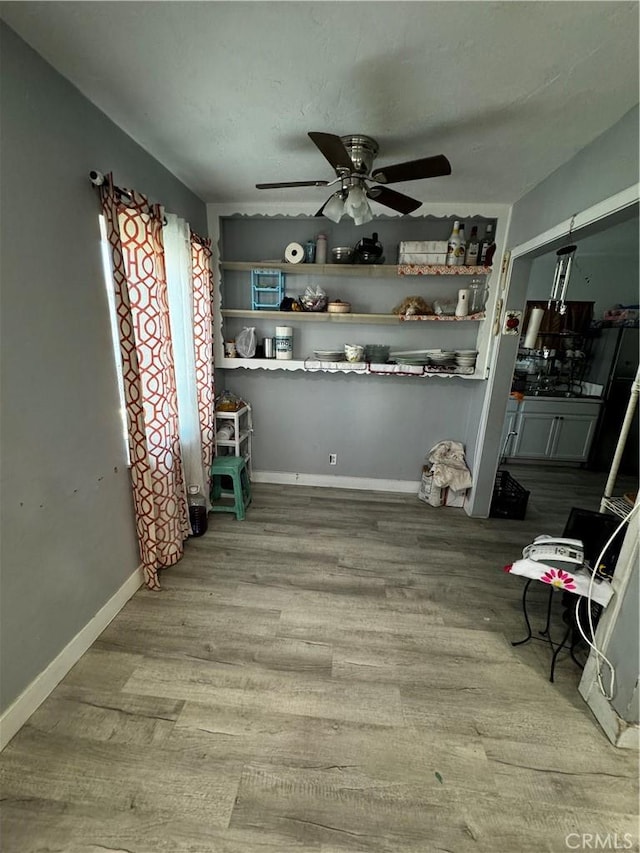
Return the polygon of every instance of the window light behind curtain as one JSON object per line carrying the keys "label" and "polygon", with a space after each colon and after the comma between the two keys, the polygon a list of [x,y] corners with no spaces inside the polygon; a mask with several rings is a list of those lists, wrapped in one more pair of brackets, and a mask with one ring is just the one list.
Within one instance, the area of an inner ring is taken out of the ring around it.
{"label": "window light behind curtain", "polygon": [[195,369],[193,284],[190,237],[190,229],[185,221],[172,214],[167,214],[163,232],[167,277],[167,288],[173,348],[181,445],[183,466],[187,485],[197,484],[204,495],[208,494],[207,481],[203,465]]}
{"label": "window light behind curtain", "polygon": [[[190,532],[187,509],[185,475],[208,495],[208,473],[213,453],[213,391],[211,354],[210,253],[209,244],[189,232],[188,226],[176,217],[169,217],[163,230],[163,210],[157,205],[152,205],[139,193],[114,187],[110,174],[100,191],[112,268],[131,461],[131,471],[137,530],[146,584],[153,589],[159,588],[157,569],[175,564],[183,554],[183,541]],[[193,321],[200,327],[204,316],[207,340],[195,342]]]}
{"label": "window light behind curtain", "polygon": [[167,214],[163,232],[167,275],[167,287],[174,357],[183,466],[187,485],[197,484],[209,503],[209,474],[213,458],[213,438],[214,406],[212,360],[212,310],[211,275],[209,261],[211,254],[208,243],[192,233],[187,222],[172,214]]}

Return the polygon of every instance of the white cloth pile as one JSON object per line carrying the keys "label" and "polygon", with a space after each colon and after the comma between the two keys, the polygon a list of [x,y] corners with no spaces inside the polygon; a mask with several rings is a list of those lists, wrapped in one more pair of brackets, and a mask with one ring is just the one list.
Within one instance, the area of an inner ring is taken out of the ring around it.
{"label": "white cloth pile", "polygon": [[430,472],[433,476],[433,483],[440,488],[447,487],[455,491],[462,491],[468,489],[472,484],[472,477],[465,460],[464,447],[460,442],[445,440],[437,443],[429,452],[427,460],[431,467]]}

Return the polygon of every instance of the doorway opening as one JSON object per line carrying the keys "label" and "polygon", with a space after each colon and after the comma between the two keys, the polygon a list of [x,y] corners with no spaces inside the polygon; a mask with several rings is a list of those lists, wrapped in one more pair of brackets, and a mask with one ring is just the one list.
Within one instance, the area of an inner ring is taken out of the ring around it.
{"label": "doorway opening", "polygon": [[[604,464],[595,462],[597,449],[606,446],[605,435],[617,440],[615,412],[620,418],[619,392],[614,357],[603,322],[604,313],[618,304],[637,304],[638,258],[638,190],[634,186],[513,249],[508,260],[502,311],[526,310],[528,301],[537,303],[550,296],[557,251],[570,241],[578,247],[566,299],[593,303],[592,339],[589,343],[588,366],[568,395],[566,382],[557,385],[555,394],[524,396],[524,410],[513,411],[523,404],[510,397],[526,328],[518,338],[501,334],[495,347],[482,427],[481,450],[474,475],[477,485],[473,515],[488,513],[492,485],[504,453],[510,470],[532,492],[530,502],[535,505],[536,491],[542,493],[565,479],[598,510],[613,452]],[[618,489],[637,491],[637,428],[630,434],[628,455]],[[568,487],[566,504],[559,506],[558,531],[540,531],[559,534],[576,498]],[[536,345],[544,344],[547,358],[563,363],[549,352],[560,348],[537,338]],[[510,431],[518,434],[504,452],[505,438]],[[615,398],[606,406],[609,387],[615,388]],[[556,410],[561,403],[569,408],[567,417]],[[569,349],[573,359],[576,351]]]}

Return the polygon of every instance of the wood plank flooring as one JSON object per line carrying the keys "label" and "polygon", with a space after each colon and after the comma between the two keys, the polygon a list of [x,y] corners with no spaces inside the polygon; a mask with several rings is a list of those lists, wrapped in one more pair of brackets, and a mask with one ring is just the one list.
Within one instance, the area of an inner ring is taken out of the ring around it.
{"label": "wood plank flooring", "polygon": [[[597,509],[604,477],[574,469],[508,468],[532,494],[526,521],[471,520],[460,510],[425,506],[413,496],[254,484],[254,500],[244,523],[222,514],[211,516],[208,535],[188,542],[183,562],[162,574],[162,592],[139,591],[2,753],[2,851],[16,853],[370,853],[552,853],[574,849],[582,833],[598,834],[638,851],[637,754],[613,749],[577,693],[580,671],[566,655],[560,658],[555,685],[548,682],[550,651],[541,641],[514,648],[509,641],[525,636],[520,604],[523,581],[501,571],[537,533],[560,533],[572,504]],[[547,592],[541,586],[532,597],[535,627],[542,627]]]}

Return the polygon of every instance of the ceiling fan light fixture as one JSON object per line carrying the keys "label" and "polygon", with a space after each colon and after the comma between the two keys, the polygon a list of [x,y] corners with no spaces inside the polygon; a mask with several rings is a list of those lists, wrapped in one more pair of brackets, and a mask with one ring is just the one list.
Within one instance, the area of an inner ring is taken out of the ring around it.
{"label": "ceiling fan light fixture", "polygon": [[372,220],[373,216],[367,197],[363,188],[359,185],[351,186],[344,205],[346,214],[351,217],[356,225],[361,225]]}
{"label": "ceiling fan light fixture", "polygon": [[345,212],[345,202],[340,191],[330,197],[323,210],[323,215],[335,223],[339,223]]}
{"label": "ceiling fan light fixture", "polygon": [[358,214],[354,216],[354,225],[359,226],[365,224],[373,219],[373,214],[368,204],[364,208],[360,208]]}

